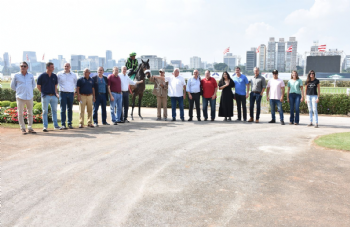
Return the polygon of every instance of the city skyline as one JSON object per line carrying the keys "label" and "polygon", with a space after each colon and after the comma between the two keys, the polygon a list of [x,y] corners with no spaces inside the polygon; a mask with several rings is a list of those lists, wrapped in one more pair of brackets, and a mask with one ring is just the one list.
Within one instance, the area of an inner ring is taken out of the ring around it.
{"label": "city skyline", "polygon": [[[230,45],[233,55],[240,55],[243,63],[246,58],[246,51],[263,43],[267,44],[268,37],[296,37],[299,43],[298,48],[298,53],[302,54],[309,49],[310,44],[317,39],[322,44],[327,44],[327,48],[331,49],[335,48],[350,52],[350,45],[347,40],[348,31],[342,27],[343,22],[350,18],[350,2],[345,0],[287,0],[283,1],[271,0],[262,2],[250,1],[209,1],[199,0],[177,1],[161,1],[155,0],[127,2],[123,1],[87,1],[85,5],[77,1],[70,1],[50,2],[49,7],[44,1],[35,0],[31,1],[13,1],[6,4],[3,16],[11,20],[2,23],[2,29],[10,31],[9,35],[0,36],[0,43],[4,45],[0,49],[1,53],[8,52],[11,56],[12,62],[20,62],[23,50],[36,51],[38,60],[45,54],[45,60],[56,58],[57,54],[63,55],[67,59],[72,54],[81,54],[87,56],[96,56],[105,57],[105,50],[112,50],[114,59],[126,58],[132,52],[137,52],[138,56],[145,55],[156,55],[162,58],[173,59],[181,59],[185,65],[189,65],[191,56],[200,56],[202,60],[208,62],[221,61],[223,56],[222,51]],[[56,12],[68,11],[69,16],[63,18],[52,16],[52,12],[44,7],[52,9]],[[35,35],[45,33],[45,28],[52,34],[48,40],[44,35]],[[27,25],[20,29],[15,29],[23,20]],[[230,9],[229,13],[221,15],[224,9]],[[32,34],[24,39],[21,34]],[[13,12],[22,17],[14,18]],[[237,14],[241,15],[242,20],[237,20]],[[29,11],[32,16],[24,18]],[[123,24],[126,17],[128,22]],[[343,36],[337,35],[341,31]],[[95,18],[104,18],[99,21]]]}

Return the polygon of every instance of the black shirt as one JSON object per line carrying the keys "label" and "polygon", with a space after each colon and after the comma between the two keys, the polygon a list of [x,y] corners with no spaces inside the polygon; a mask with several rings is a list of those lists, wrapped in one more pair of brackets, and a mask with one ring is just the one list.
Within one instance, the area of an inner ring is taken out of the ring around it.
{"label": "black shirt", "polygon": [[316,80],[310,81],[308,84],[306,81],[305,85],[307,85],[307,95],[318,95],[317,90],[317,85],[319,84],[319,80],[318,79],[314,79]]}
{"label": "black shirt", "polygon": [[87,79],[84,77],[77,79],[77,87],[79,87],[79,93],[82,94],[88,95],[93,93],[93,89],[92,91],[94,85],[93,80],[92,78]]}
{"label": "black shirt", "polygon": [[38,85],[41,85],[41,96],[43,97],[50,94],[56,94],[55,89],[55,85],[59,84],[58,83],[58,79],[56,74],[52,73],[51,72],[51,76],[49,76],[46,72],[44,73],[43,73],[38,77],[37,82]]}

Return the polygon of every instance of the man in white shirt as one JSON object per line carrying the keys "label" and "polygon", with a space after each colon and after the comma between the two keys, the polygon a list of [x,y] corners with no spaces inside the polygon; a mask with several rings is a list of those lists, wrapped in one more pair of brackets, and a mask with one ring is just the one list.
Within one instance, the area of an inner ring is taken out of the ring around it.
{"label": "man in white shirt", "polygon": [[266,95],[267,93],[267,101],[271,100],[270,101],[270,105],[271,109],[272,120],[267,123],[274,123],[276,122],[275,117],[275,106],[277,105],[280,116],[280,119],[281,125],[285,125],[284,120],[282,105],[284,99],[285,89],[285,85],[283,80],[278,78],[278,72],[277,70],[273,70],[273,79],[268,80],[267,90]]}
{"label": "man in white shirt", "polygon": [[66,110],[67,108],[68,116],[68,128],[73,129],[72,122],[72,111],[74,98],[74,94],[77,82],[77,77],[75,73],[71,72],[71,67],[70,63],[66,63],[64,66],[64,71],[60,72],[57,74],[59,89],[59,96],[61,111],[61,126],[60,130],[68,129],[66,127]]}
{"label": "man in white shirt", "polygon": [[172,76],[160,77],[155,77],[157,78],[164,79],[166,83],[167,81],[168,83],[168,95],[171,99],[172,113],[172,121],[176,121],[176,106],[177,102],[179,104],[180,112],[180,118],[183,122],[184,120],[184,106],[183,102],[186,97],[186,84],[185,79],[181,76],[179,76],[179,72],[180,73],[178,68],[175,68]]}
{"label": "man in white shirt", "polygon": [[121,80],[122,95],[122,103],[124,110],[124,117],[123,115],[123,111],[122,111],[120,119],[121,123],[125,122],[128,123],[130,122],[127,120],[129,104],[129,85],[135,85],[141,83],[143,83],[143,80],[139,81],[132,81],[127,74],[127,70],[126,66],[123,66],[122,69],[122,73],[119,73],[118,76],[119,76]]}

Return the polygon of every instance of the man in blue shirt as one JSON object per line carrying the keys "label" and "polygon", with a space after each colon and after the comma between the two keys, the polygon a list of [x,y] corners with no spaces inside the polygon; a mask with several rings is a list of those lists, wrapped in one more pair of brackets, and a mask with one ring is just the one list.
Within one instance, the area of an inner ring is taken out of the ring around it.
{"label": "man in blue shirt", "polygon": [[58,96],[57,89],[58,79],[56,74],[53,73],[54,69],[54,64],[50,62],[46,63],[46,72],[41,74],[38,78],[37,83],[37,87],[40,92],[41,92],[41,96],[43,115],[43,130],[44,132],[48,132],[47,128],[48,126],[48,106],[50,103],[52,114],[52,118],[54,126],[54,129],[60,129],[57,122],[57,109],[59,94]]}
{"label": "man in blue shirt", "polygon": [[103,67],[99,67],[97,71],[98,73],[99,74],[93,77],[92,78],[94,82],[95,98],[93,109],[93,116],[94,126],[98,128],[98,110],[101,103],[102,113],[102,124],[105,125],[110,125],[110,124],[106,122],[107,115],[106,112],[106,105],[108,98],[108,82],[107,77],[103,76],[104,71]]}
{"label": "man in blue shirt", "polygon": [[192,121],[193,116],[193,112],[194,104],[196,105],[197,119],[199,121],[201,121],[200,106],[200,98],[201,82],[198,70],[194,70],[193,73],[193,77],[192,77],[187,81],[187,85],[186,90],[188,94],[189,98],[189,117],[188,121]]}
{"label": "man in blue shirt", "polygon": [[24,109],[25,105],[27,109],[28,131],[30,133],[37,133],[32,129],[33,117],[33,90],[35,89],[36,85],[33,75],[27,72],[28,68],[28,64],[25,62],[20,62],[20,72],[15,75],[11,82],[11,88],[16,91],[17,108],[19,125],[21,130],[23,134],[27,134],[23,115]]}
{"label": "man in blue shirt", "polygon": [[85,107],[86,105],[88,116],[88,127],[94,127],[92,124],[92,105],[93,100],[95,103],[95,96],[94,83],[92,78],[90,78],[90,70],[86,68],[84,71],[84,77],[81,78],[77,80],[77,89],[76,87],[77,95],[77,99],[79,103],[80,120],[79,124],[79,128],[83,128],[84,126],[84,117]]}
{"label": "man in blue shirt", "polygon": [[247,119],[246,99],[249,97],[249,82],[246,76],[242,74],[241,75],[240,67],[237,66],[235,69],[236,74],[235,75],[233,78],[233,80],[235,84],[235,98],[237,103],[237,107],[238,117],[237,121],[241,121],[241,105],[243,109],[243,120],[246,121]]}

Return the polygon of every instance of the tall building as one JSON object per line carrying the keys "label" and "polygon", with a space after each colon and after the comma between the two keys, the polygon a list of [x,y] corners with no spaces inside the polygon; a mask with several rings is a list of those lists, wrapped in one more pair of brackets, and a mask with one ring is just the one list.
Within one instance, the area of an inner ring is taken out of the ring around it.
{"label": "tall building", "polygon": [[99,62],[98,66],[100,66],[104,68],[106,71],[106,65],[107,67],[106,62],[106,58],[104,57],[99,57]]}
{"label": "tall building", "polygon": [[84,70],[86,68],[90,69],[90,67],[91,59],[84,59],[80,61],[80,68],[81,66],[80,70]]}
{"label": "tall building", "polygon": [[37,62],[36,52],[34,51],[23,51],[23,56],[22,61],[27,61],[25,62],[29,63]]}
{"label": "tall building", "polygon": [[295,37],[290,37],[286,47],[288,49],[291,45],[292,47],[292,52],[284,52],[286,53],[285,64],[285,71],[287,72],[291,72],[292,70],[296,70],[297,60],[297,50],[298,44]]}
{"label": "tall building", "polygon": [[108,50],[106,50],[106,62],[109,62],[107,61],[112,60],[112,51]]}
{"label": "tall building", "polygon": [[89,59],[91,60],[90,65],[90,70],[97,70],[97,69],[99,66],[99,57],[97,56],[88,56],[88,60]]}
{"label": "tall building", "polygon": [[85,59],[85,56],[83,55],[71,55],[71,70],[81,70],[81,61]]}
{"label": "tall building", "polygon": [[155,55],[142,55],[141,57],[137,59],[139,64],[141,64],[143,59],[143,61],[147,61],[149,58],[149,63],[151,71],[152,70],[158,70],[162,68],[163,63],[163,59],[159,57],[158,57]]}
{"label": "tall building", "polygon": [[275,65],[276,51],[276,44],[274,36],[273,38],[272,36],[269,40],[268,44],[267,53],[266,68],[264,68],[268,71],[271,71],[275,69]]}
{"label": "tall building", "polygon": [[190,59],[190,69],[197,69],[201,68],[201,58],[196,56],[195,56],[191,58]]}
{"label": "tall building", "polygon": [[303,55],[299,54],[297,54],[297,59],[296,66],[304,67],[305,65],[305,58],[304,60]]}
{"label": "tall building", "polygon": [[236,55],[232,55],[232,53],[226,53],[223,58],[223,62],[227,65],[228,65],[229,68],[232,72],[234,69],[237,65],[237,57]]}
{"label": "tall building", "polygon": [[278,43],[277,44],[277,56],[275,66],[276,64],[276,69],[280,72],[285,72],[285,62],[286,48],[286,44],[284,40],[284,38],[280,38]]}
{"label": "tall building", "polygon": [[246,71],[252,72],[257,65],[257,59],[256,48],[251,48],[251,50],[249,51],[247,51],[246,56]]}
{"label": "tall building", "polygon": [[113,67],[118,66],[115,60],[111,59],[112,60],[109,60],[106,62],[107,66],[108,69],[112,69]]}
{"label": "tall building", "polygon": [[174,68],[182,68],[182,61],[180,60],[171,60],[170,63]]}
{"label": "tall building", "polygon": [[122,66],[125,66],[126,62],[126,59],[122,58],[118,60],[118,64],[117,65],[119,68],[120,71]]}
{"label": "tall building", "polygon": [[58,60],[60,59],[49,59],[49,62],[52,62],[54,65],[55,70],[58,71],[56,70],[61,70],[62,69],[61,65],[61,61]]}
{"label": "tall building", "polygon": [[259,62],[258,66],[260,69],[260,71],[265,71],[266,67],[266,45],[262,44],[260,46],[258,56],[259,54]]}
{"label": "tall building", "polygon": [[6,51],[3,55],[3,59],[4,63],[3,72],[2,70],[3,75],[11,75],[11,71],[10,70],[11,66],[9,54]]}
{"label": "tall building", "polygon": [[350,69],[350,55],[346,55],[344,59],[343,67],[343,71],[344,70]]}

